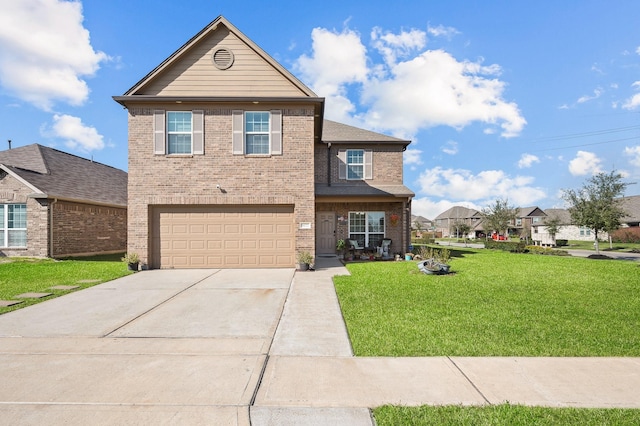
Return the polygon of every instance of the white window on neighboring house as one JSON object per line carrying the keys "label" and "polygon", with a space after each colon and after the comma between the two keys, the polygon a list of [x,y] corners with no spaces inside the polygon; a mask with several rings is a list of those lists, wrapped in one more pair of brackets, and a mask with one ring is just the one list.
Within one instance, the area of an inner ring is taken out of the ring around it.
{"label": "white window on neighboring house", "polygon": [[522,224],[522,219],[520,218],[516,218],[515,222],[516,226],[521,226]]}
{"label": "white window on neighboring house", "polygon": [[0,245],[3,247],[26,247],[27,243],[27,225],[26,204],[2,204],[0,207]]}
{"label": "white window on neighboring house", "polygon": [[338,151],[339,165],[339,179],[354,180],[367,180],[373,178],[373,151],[364,149],[347,149]]}
{"label": "white window on neighboring house", "polygon": [[278,110],[264,111],[248,111],[234,110],[232,113],[232,151],[234,155],[261,156],[282,155],[282,111]]}
{"label": "white window on neighboring house", "polygon": [[349,212],[349,239],[356,240],[362,247],[376,247],[380,246],[385,235],[385,212]]}
{"label": "white window on neighboring house", "polygon": [[587,228],[588,227],[581,226],[580,229],[580,236],[590,236],[591,234],[591,229]]}
{"label": "white window on neighboring house", "polygon": [[204,111],[200,110],[188,111],[173,111],[155,110],[153,122],[154,132],[154,153],[158,155],[204,155]]}

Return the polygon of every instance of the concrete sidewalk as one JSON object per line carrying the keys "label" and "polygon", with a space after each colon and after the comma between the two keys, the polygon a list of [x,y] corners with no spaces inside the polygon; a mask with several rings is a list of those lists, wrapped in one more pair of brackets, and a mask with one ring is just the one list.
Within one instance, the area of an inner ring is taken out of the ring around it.
{"label": "concrete sidewalk", "polygon": [[480,405],[505,403],[565,407],[621,407],[640,408],[640,358],[472,358],[458,357],[398,358],[354,357],[332,281],[333,275],[349,273],[336,258],[317,258],[316,272],[296,272],[292,270],[186,270],[146,271],[0,316],[0,424],[162,424],[271,425],[294,424],[317,425],[373,425],[370,408],[386,404],[417,405]]}

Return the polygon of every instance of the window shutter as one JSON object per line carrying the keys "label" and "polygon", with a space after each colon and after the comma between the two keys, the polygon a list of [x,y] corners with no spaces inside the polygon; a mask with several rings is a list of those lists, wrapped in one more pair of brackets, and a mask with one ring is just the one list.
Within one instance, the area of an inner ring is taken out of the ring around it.
{"label": "window shutter", "polygon": [[271,155],[282,155],[282,110],[271,110]]}
{"label": "window shutter", "polygon": [[194,110],[192,113],[193,127],[192,138],[193,155],[204,155],[204,111],[200,110]]}
{"label": "window shutter", "polygon": [[241,110],[233,110],[232,113],[232,153],[235,155],[240,155],[244,154],[244,112]]}
{"label": "window shutter", "polygon": [[364,168],[364,179],[373,179],[373,169],[372,165],[373,159],[373,151],[371,150],[365,150],[364,155],[364,159],[365,163]]}
{"label": "window shutter", "polygon": [[158,154],[162,155],[165,154],[165,110],[154,110],[153,124],[154,128],[154,154]]}
{"label": "window shutter", "polygon": [[346,179],[347,168],[346,165],[346,150],[339,150],[338,153],[339,176],[339,179]]}

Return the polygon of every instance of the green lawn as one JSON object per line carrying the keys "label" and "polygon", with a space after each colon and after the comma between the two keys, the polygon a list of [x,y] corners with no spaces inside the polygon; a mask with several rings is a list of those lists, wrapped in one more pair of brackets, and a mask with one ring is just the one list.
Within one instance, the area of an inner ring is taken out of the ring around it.
{"label": "green lawn", "polygon": [[23,303],[9,307],[0,307],[1,314],[69,293],[69,290],[51,290],[50,287],[60,285],[78,285],[80,290],[85,288],[130,274],[125,263],[120,261],[121,254],[80,259],[73,259],[58,261],[47,259],[25,259],[15,258],[3,260],[0,264],[0,300],[13,300],[18,295],[29,292],[49,292],[54,294],[43,299],[24,299]]}
{"label": "green lawn", "polygon": [[640,267],[636,262],[518,254],[484,250],[460,250],[453,252],[451,263],[453,275],[432,276],[419,273],[415,262],[371,262],[348,264],[351,276],[337,276],[334,281],[356,356],[640,356]]}
{"label": "green lawn", "polygon": [[579,425],[583,426],[596,425],[640,425],[640,410],[630,409],[588,409],[532,407],[504,404],[493,406],[478,407],[444,406],[400,407],[386,406],[374,409],[374,416],[378,426],[413,425],[449,425],[453,426],[464,425],[474,426],[481,425],[502,425],[506,426],[517,425]]}

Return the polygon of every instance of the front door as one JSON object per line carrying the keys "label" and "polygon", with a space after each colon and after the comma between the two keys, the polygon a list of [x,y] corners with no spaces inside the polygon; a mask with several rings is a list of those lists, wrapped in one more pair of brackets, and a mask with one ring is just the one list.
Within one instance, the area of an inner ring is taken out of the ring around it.
{"label": "front door", "polygon": [[335,212],[318,212],[316,218],[316,254],[335,254],[336,250],[335,223]]}

